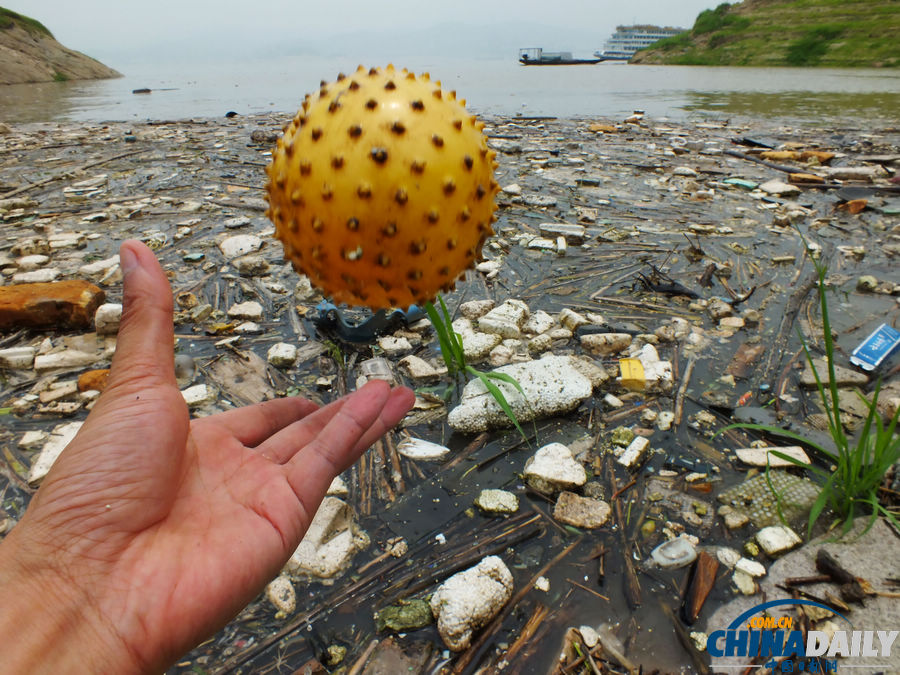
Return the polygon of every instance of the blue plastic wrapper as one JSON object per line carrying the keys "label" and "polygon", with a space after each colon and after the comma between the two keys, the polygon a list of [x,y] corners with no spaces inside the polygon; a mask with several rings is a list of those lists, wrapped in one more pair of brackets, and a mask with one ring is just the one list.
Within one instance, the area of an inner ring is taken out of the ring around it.
{"label": "blue plastic wrapper", "polygon": [[850,357],[850,362],[868,371],[875,370],[900,344],[900,332],[885,323],[883,323],[857,347],[853,351]]}

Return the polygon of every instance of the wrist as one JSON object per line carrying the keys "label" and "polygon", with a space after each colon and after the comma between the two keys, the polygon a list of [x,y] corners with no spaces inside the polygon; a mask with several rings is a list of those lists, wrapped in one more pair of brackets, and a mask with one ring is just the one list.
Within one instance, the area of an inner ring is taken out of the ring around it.
{"label": "wrist", "polygon": [[0,675],[8,673],[65,673],[69,672],[122,673],[140,672],[139,668],[112,627],[105,625],[88,597],[73,583],[46,565],[46,561],[32,559],[23,553],[15,529],[0,545],[0,628],[0,636],[4,636],[3,657],[0,661]]}

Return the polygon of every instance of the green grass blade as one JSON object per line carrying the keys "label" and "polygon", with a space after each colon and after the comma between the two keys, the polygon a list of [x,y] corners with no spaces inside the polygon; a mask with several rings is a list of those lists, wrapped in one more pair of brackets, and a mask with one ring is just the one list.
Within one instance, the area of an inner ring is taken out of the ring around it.
{"label": "green grass blade", "polygon": [[748,429],[767,432],[774,435],[792,439],[809,446],[826,457],[833,462],[837,462],[839,460],[838,456],[816,443],[797,433],[777,427],[769,425],[746,423],[737,423],[727,426],[716,433],[713,438],[726,431],[732,429]]}
{"label": "green grass blade", "polygon": [[467,366],[466,371],[479,378],[487,390],[498,404],[501,408],[507,417],[513,424],[523,438],[527,438],[515,414],[502,391],[491,379],[487,374],[481,372],[471,366]]}
{"label": "green grass blade", "polygon": [[452,328],[442,320],[433,304],[430,301],[425,303],[425,310],[437,334],[441,350],[441,354],[449,373],[453,376],[461,369],[456,359],[456,354],[455,341],[451,336]]}

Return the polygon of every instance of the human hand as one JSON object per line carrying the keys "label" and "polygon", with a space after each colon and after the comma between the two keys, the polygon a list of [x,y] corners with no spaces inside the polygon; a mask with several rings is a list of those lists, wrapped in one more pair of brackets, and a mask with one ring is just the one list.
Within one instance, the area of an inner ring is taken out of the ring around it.
{"label": "human hand", "polygon": [[123,243],[120,254],[124,278],[124,312],[108,385],[77,435],[55,463],[21,521],[0,545],[0,635],[5,636],[0,672],[160,672],[190,648],[225,624],[275,576],[298,545],[333,477],[352,464],[367,447],[396,424],[413,404],[413,392],[378,381],[322,408],[301,398],[278,399],[192,421],[175,381],[173,359],[172,293],[153,252],[137,241]]}

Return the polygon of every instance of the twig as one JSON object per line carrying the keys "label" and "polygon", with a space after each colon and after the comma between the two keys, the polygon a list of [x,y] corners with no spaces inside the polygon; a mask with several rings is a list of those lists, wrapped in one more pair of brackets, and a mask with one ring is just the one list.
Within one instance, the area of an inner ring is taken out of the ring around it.
{"label": "twig", "polygon": [[696,357],[691,356],[686,365],[684,374],[676,396],[674,411],[673,426],[677,428],[681,421],[685,396],[696,361]]}
{"label": "twig", "polygon": [[364,666],[379,643],[379,639],[373,639],[366,648],[364,652],[360,656],[354,663],[350,670],[348,671],[348,675],[358,675],[361,673]]}
{"label": "twig", "polygon": [[610,600],[607,596],[603,595],[596,591],[584,585],[569,578],[566,578],[566,581],[581,589],[590,593],[606,601],[606,602],[610,602]]}

